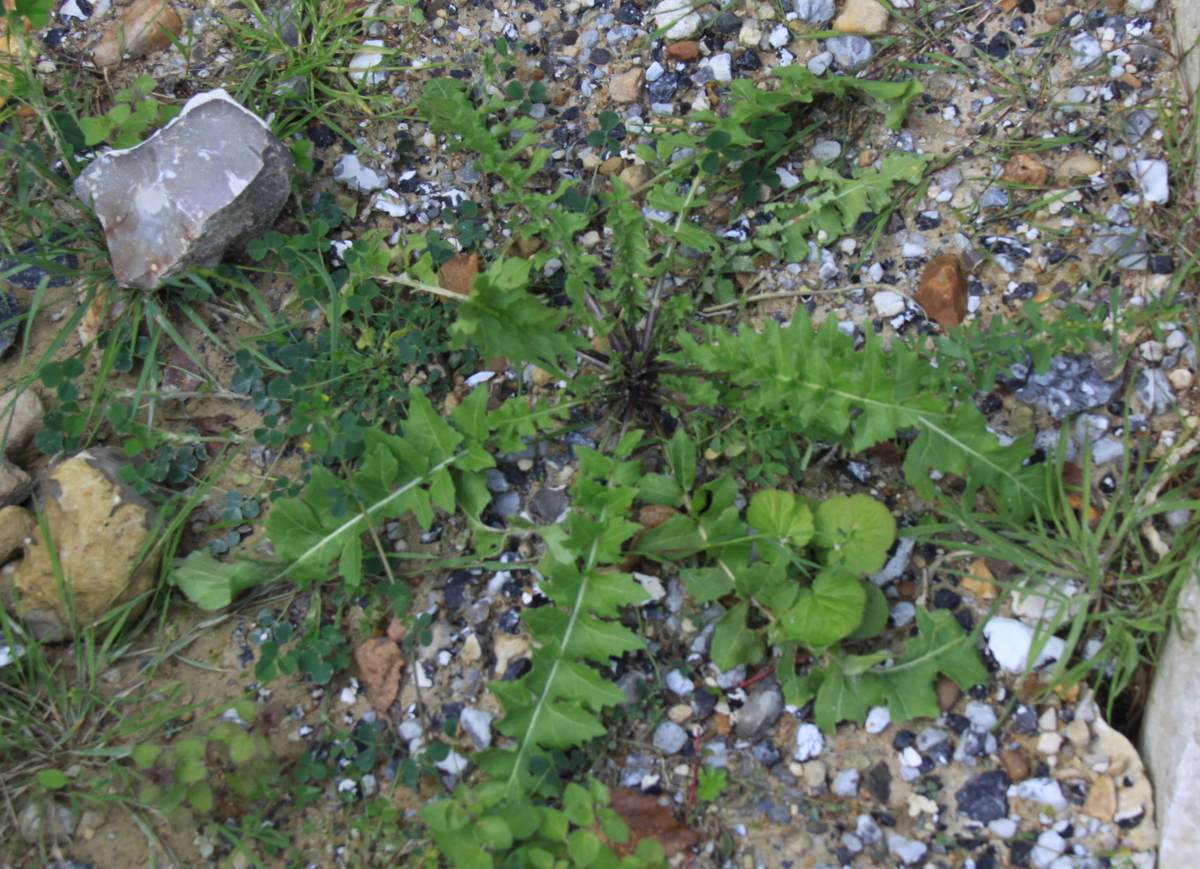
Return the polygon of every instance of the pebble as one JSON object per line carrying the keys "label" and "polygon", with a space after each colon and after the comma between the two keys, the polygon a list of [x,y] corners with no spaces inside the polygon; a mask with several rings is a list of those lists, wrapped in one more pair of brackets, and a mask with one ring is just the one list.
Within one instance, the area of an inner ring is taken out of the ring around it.
{"label": "pebble", "polygon": [[687,731],[679,725],[671,721],[664,721],[656,728],[652,740],[654,747],[666,754],[677,754],[688,741]]}
{"label": "pebble", "polygon": [[1073,66],[1079,69],[1085,69],[1097,63],[1103,55],[1103,49],[1100,43],[1092,34],[1085,32],[1072,37],[1069,43]]}
{"label": "pebble", "polygon": [[352,190],[363,193],[367,193],[385,188],[388,182],[387,177],[362,164],[360,158],[354,154],[345,154],[336,163],[333,170],[333,177],[339,180]]}
{"label": "pebble", "polygon": [[1143,200],[1153,203],[1166,203],[1169,198],[1169,171],[1167,162],[1163,160],[1137,160],[1132,163],[1132,172],[1141,190]]}
{"label": "pebble", "polygon": [[998,720],[996,715],[988,703],[972,700],[966,704],[963,713],[973,725],[984,730],[989,730],[994,727]]}
{"label": "pebble", "polygon": [[818,54],[808,61],[807,68],[813,75],[822,76],[828,71],[834,60],[833,52],[825,51]]}
{"label": "pebble", "polygon": [[842,154],[842,147],[839,142],[832,140],[820,140],[812,147],[811,152],[813,158],[819,162],[829,162],[836,159]]}
{"label": "pebble", "polygon": [[653,8],[652,13],[655,17],[656,28],[666,27],[665,38],[672,41],[686,40],[695,35],[701,28],[704,22],[700,15],[692,10],[691,0],[661,0]]}
{"label": "pebble", "polygon": [[1011,780],[1003,770],[990,770],[968,780],[955,794],[958,814],[985,824],[1008,817],[1008,793]]}
{"label": "pebble", "polygon": [[1055,732],[1045,732],[1040,735],[1036,744],[1036,750],[1040,753],[1048,756],[1052,756],[1057,754],[1063,742],[1063,737],[1059,734]]}
{"label": "pebble", "polygon": [[645,70],[639,67],[635,67],[612,78],[609,87],[609,95],[614,102],[621,103],[631,103],[636,101],[640,96],[645,78]]}
{"label": "pebble", "polygon": [[[387,72],[382,70],[372,70],[383,63],[384,55],[379,52],[364,50],[356,53],[351,59],[348,65],[348,75],[356,84],[377,85],[386,81]],[[362,43],[365,48],[382,47],[385,43],[380,39],[368,39]]]}
{"label": "pebble", "polygon": [[923,859],[928,850],[928,846],[920,841],[909,839],[897,834],[890,834],[887,839],[888,851],[896,856],[906,865],[914,865]]}
{"label": "pebble", "polygon": [[482,750],[490,746],[492,738],[491,729],[491,723],[494,717],[492,713],[468,706],[463,709],[459,719],[459,723],[463,730],[470,738],[476,750]]}
{"label": "pebble", "polygon": [[1161,369],[1154,368],[1144,370],[1138,374],[1134,385],[1135,393],[1145,408],[1153,415],[1165,413],[1175,405],[1175,398],[1171,382]]}
{"label": "pebble", "polygon": [[[1034,629],[1014,619],[998,617],[991,619],[983,630],[988,650],[999,665],[1008,672],[1021,673],[1025,671],[1034,636]],[[1033,665],[1035,669],[1059,658],[1065,650],[1065,640],[1051,636],[1045,642]]]}
{"label": "pebble", "polygon": [[845,798],[851,798],[857,795],[860,776],[859,770],[851,768],[840,772],[835,776],[830,786],[830,790],[834,795]]}
{"label": "pebble", "polygon": [[825,744],[824,736],[815,724],[805,723],[800,725],[796,733],[796,748],[794,754],[795,760],[802,763],[819,757],[824,750]]}
{"label": "pebble", "polygon": [[850,33],[877,34],[887,29],[889,14],[886,8],[876,0],[847,0],[842,11],[833,22],[833,29],[840,32]]}
{"label": "pebble", "polygon": [[738,35],[738,41],[741,45],[753,48],[758,46],[764,36],[757,20],[752,19],[748,19],[743,22]]}
{"label": "pebble", "polygon": [[802,21],[811,26],[819,26],[833,19],[836,9],[835,0],[793,0],[793,9]]}
{"label": "pebble", "polygon": [[708,67],[716,81],[727,82],[732,80],[732,59],[731,54],[727,52],[723,52],[712,57],[709,62]]}
{"label": "pebble", "polygon": [[1039,869],[1049,869],[1066,850],[1066,842],[1060,835],[1051,829],[1039,835],[1037,842],[1030,854],[1030,861]]}
{"label": "pebble", "polygon": [[680,696],[685,696],[694,692],[695,688],[693,682],[680,671],[676,669],[669,672],[665,678],[665,683],[668,688],[676,694]]}
{"label": "pebble", "polygon": [[832,53],[834,61],[839,68],[846,72],[856,72],[868,63],[874,55],[874,49],[870,41],[864,37],[856,35],[838,37],[832,37],[826,40],[826,47]]}
{"label": "pebble", "polygon": [[1063,794],[1059,782],[1049,777],[1028,779],[1013,786],[1014,790],[1013,795],[1019,798],[1036,802],[1059,811],[1068,808],[1068,802]]}
{"label": "pebble", "polygon": [[871,708],[866,716],[865,725],[865,730],[871,734],[876,734],[880,733],[890,725],[891,721],[890,709],[886,706],[877,706]]}
{"label": "pebble", "polygon": [[459,775],[469,767],[470,763],[468,759],[459,754],[455,751],[451,750],[445,758],[435,764],[437,768],[451,775]]}
{"label": "pebble", "polygon": [[900,315],[906,310],[907,300],[897,292],[890,290],[877,291],[872,298],[872,302],[878,315],[884,318],[888,318]]}
{"label": "pebble", "polygon": [[782,48],[787,45],[791,40],[791,32],[786,26],[781,24],[774,27],[768,37],[768,44],[773,48]]}

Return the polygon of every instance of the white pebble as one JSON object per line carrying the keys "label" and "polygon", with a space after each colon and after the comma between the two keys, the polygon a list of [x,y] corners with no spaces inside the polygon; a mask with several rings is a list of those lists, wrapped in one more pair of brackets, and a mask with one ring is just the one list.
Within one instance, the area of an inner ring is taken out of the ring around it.
{"label": "white pebble", "polygon": [[872,299],[873,304],[879,316],[886,318],[897,316],[903,313],[906,308],[907,300],[897,292],[890,290],[884,290],[875,293]]}
{"label": "white pebble", "polygon": [[[990,620],[983,630],[989,651],[1002,669],[1015,673],[1024,672],[1033,643],[1034,629],[1014,619],[1001,617],[997,617]],[[1065,652],[1065,642],[1062,638],[1052,637],[1046,638],[1039,655],[1033,663],[1034,668],[1056,660]]]}
{"label": "white pebble", "polygon": [[796,735],[796,749],[794,753],[794,759],[801,763],[819,757],[823,751],[825,746],[824,736],[815,724],[806,723],[799,726]]}
{"label": "white pebble", "polygon": [[885,730],[891,723],[890,710],[887,706],[875,706],[870,709],[866,717],[865,726],[866,731],[871,734],[877,734]]}

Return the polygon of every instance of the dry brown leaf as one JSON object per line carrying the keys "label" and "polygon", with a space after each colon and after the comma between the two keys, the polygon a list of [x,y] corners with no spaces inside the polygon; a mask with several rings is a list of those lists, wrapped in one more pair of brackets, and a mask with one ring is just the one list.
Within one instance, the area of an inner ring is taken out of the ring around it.
{"label": "dry brown leaf", "polygon": [[457,253],[443,264],[439,272],[439,282],[444,289],[464,296],[469,295],[473,286],[473,282],[480,270],[480,256],[476,253]]}
{"label": "dry brown leaf", "polygon": [[660,805],[657,798],[632,788],[616,787],[610,791],[610,807],[622,818],[629,830],[629,840],[624,843],[609,843],[619,858],[633,854],[640,842],[648,838],[655,838],[662,847],[666,858],[670,857],[701,841],[701,835],[678,821],[670,807]]}
{"label": "dry brown leaf", "polygon": [[400,648],[394,641],[385,637],[368,640],[354,649],[354,658],[367,689],[367,697],[375,711],[385,715],[399,693],[403,660]]}
{"label": "dry brown leaf", "polygon": [[677,513],[676,509],[668,505],[651,504],[641,508],[638,513],[638,521],[647,531],[663,524]]}

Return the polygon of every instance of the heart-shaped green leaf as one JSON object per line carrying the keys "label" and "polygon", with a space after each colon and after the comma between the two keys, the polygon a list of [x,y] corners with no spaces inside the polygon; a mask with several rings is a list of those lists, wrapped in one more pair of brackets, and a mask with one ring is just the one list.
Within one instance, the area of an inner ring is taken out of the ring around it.
{"label": "heart-shaped green leaf", "polygon": [[868,574],[879,570],[885,563],[888,551],[895,538],[895,520],[884,504],[866,495],[836,496],[821,503],[816,510],[814,544],[821,551],[821,559],[826,566],[856,574]]}
{"label": "heart-shaped green leaf", "polygon": [[811,588],[801,589],[794,605],[780,617],[780,626],[788,636],[815,651],[825,648],[852,633],[862,621],[866,597],[866,592],[856,577],[843,571],[823,570],[814,580]]}

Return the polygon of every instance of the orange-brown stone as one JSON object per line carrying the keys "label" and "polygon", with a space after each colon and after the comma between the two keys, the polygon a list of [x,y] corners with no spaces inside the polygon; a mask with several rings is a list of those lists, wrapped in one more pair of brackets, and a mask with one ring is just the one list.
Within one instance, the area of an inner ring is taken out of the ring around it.
{"label": "orange-brown stone", "polygon": [[697,60],[699,56],[699,47],[698,42],[691,40],[670,44],[666,49],[666,56],[672,60],[682,62],[693,62]]}
{"label": "orange-brown stone", "polygon": [[943,254],[933,258],[926,267],[920,279],[918,291],[913,297],[914,301],[922,307],[926,314],[946,329],[961,324],[968,312],[967,273],[960,257],[954,254]]}

